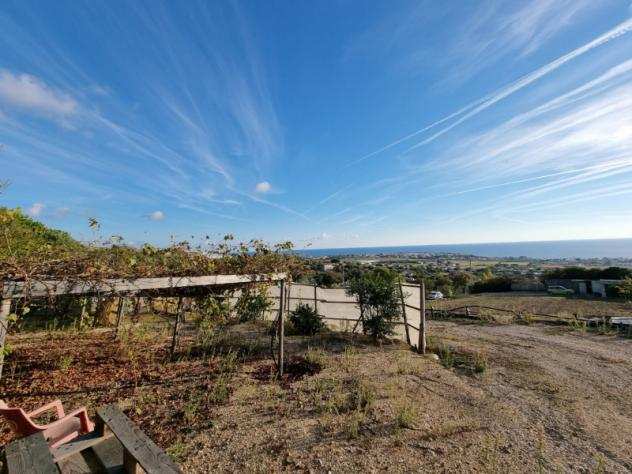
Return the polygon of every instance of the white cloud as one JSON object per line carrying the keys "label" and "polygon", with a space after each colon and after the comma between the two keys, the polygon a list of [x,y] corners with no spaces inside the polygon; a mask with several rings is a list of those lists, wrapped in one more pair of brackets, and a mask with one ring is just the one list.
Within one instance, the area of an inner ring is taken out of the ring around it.
{"label": "white cloud", "polygon": [[270,183],[266,181],[263,181],[256,184],[255,190],[260,193],[267,193],[271,191],[272,187]]}
{"label": "white cloud", "polygon": [[44,204],[40,203],[34,203],[28,210],[28,214],[33,217],[36,217],[40,215],[43,210],[45,206]]}
{"label": "white cloud", "polygon": [[26,74],[15,75],[8,71],[4,70],[0,72],[0,101],[10,106],[29,110],[47,115],[64,118],[76,113],[78,106],[77,102],[73,98],[68,95],[53,89],[37,78],[33,76]]}
{"label": "white cloud", "polygon": [[161,211],[154,211],[149,216],[152,221],[160,221],[164,220],[165,216],[165,214]]}

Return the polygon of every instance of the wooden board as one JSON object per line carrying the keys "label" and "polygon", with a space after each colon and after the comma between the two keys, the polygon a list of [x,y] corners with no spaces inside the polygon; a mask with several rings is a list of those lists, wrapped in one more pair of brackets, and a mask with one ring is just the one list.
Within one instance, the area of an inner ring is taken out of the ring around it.
{"label": "wooden board", "polygon": [[116,437],[111,437],[103,442],[92,447],[92,449],[103,473],[112,474],[124,473],[123,462],[123,447]]}
{"label": "wooden board", "polygon": [[44,435],[41,432],[12,442],[7,445],[5,449],[5,456],[6,464],[5,469],[8,474],[59,474],[59,470],[54,462]]}
{"label": "wooden board", "polygon": [[57,448],[51,449],[52,454],[55,462],[59,462],[73,455],[103,442],[113,435],[110,433],[106,433],[102,435],[94,431],[92,432],[76,438],[75,439],[63,444]]}
{"label": "wooden board", "polygon": [[[98,282],[82,281],[74,282],[50,280],[33,282],[30,286],[29,294],[33,297],[42,297],[53,295],[97,293],[101,294],[114,293],[133,293],[146,290],[168,289],[201,286],[214,286],[256,282],[275,281],[287,278],[285,272],[266,275],[215,275],[191,277],[171,277],[128,279],[111,279]],[[3,283],[2,298],[21,298],[25,292],[24,282],[10,282]]]}
{"label": "wooden board", "polygon": [[119,408],[113,405],[109,405],[97,410],[98,416],[123,446],[124,452],[129,453],[129,456],[124,456],[124,462],[132,458],[148,473],[152,474],[165,473],[181,473],[180,469],[176,466],[166,453],[161,449],[141,430],[127,418]]}

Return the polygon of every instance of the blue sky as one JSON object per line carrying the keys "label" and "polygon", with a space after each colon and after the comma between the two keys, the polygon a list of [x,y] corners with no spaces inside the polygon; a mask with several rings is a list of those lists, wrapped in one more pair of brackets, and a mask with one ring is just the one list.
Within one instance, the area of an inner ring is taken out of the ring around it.
{"label": "blue sky", "polygon": [[12,182],[0,200],[0,205],[19,206],[41,221],[88,239],[87,217],[99,218],[103,235],[121,235],[130,242],[166,243],[172,238],[193,240],[232,233],[239,239],[291,240],[299,247],[320,247],[632,237],[632,7],[629,0],[437,1],[270,1],[218,2],[46,1],[4,0],[0,8],[0,177]]}

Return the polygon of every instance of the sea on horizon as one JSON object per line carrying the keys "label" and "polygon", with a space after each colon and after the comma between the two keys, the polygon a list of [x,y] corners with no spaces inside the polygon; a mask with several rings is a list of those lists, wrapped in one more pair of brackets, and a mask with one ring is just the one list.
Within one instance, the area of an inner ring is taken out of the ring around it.
{"label": "sea on horizon", "polygon": [[445,254],[449,253],[484,257],[507,258],[515,258],[524,257],[536,259],[599,259],[632,258],[632,238],[624,239],[603,239],[548,241],[461,244],[394,246],[342,248],[318,249],[300,249],[295,252],[305,256],[316,257],[351,255],[359,256],[367,255],[414,253]]}

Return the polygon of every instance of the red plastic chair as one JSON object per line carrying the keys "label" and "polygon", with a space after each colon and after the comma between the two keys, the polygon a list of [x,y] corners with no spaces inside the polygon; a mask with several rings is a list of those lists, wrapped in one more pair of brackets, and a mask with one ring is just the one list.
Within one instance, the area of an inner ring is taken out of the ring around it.
{"label": "red plastic chair", "polygon": [[[39,432],[43,432],[51,448],[55,448],[83,434],[93,431],[95,425],[90,421],[85,407],[79,408],[66,415],[60,400],[56,400],[31,412],[27,413],[22,408],[17,408],[9,407],[4,401],[0,400],[0,413],[8,422],[14,432],[21,437],[30,435]],[[45,425],[39,425],[32,419],[47,411],[55,409],[58,420]]]}

